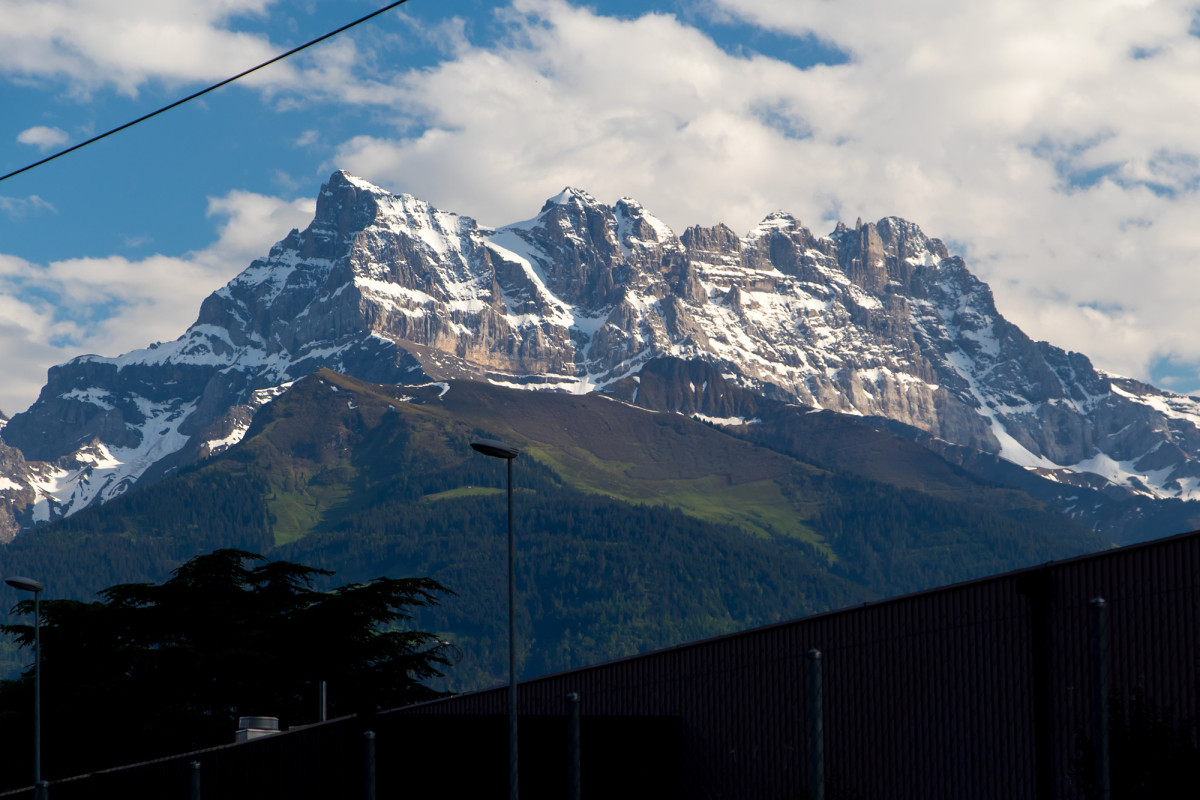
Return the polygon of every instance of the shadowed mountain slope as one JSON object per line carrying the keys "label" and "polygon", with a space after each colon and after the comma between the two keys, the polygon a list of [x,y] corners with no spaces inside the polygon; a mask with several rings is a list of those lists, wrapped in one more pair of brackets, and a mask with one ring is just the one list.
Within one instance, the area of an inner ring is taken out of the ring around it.
{"label": "shadowed mountain slope", "polygon": [[[470,451],[472,438],[501,438],[523,451],[514,463],[523,674],[536,674],[1105,547],[1105,541],[1023,493],[988,485],[943,462],[944,479],[921,486],[889,485],[772,449],[680,414],[651,412],[605,396],[534,393],[473,382],[396,386],[369,384],[325,370],[300,381],[258,413],[242,441],[206,463],[19,537],[5,551],[11,569],[37,575],[61,574],[55,564],[72,563],[72,577],[54,581],[56,595],[86,596],[109,583],[159,579],[193,552],[230,545],[338,571],[337,581],[428,574],[459,594],[418,621],[451,637],[464,650],[455,688],[483,685],[502,674],[505,621],[503,464]],[[924,448],[867,428],[862,441],[932,457]],[[781,450],[803,451],[803,440],[794,440]]]}

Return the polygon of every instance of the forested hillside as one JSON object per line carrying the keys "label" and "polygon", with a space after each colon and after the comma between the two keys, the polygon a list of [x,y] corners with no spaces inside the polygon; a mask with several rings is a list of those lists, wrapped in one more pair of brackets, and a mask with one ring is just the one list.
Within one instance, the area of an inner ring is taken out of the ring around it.
{"label": "forested hillside", "polygon": [[418,388],[375,386],[322,370],[261,410],[243,441],[226,453],[159,483],[21,536],[4,550],[5,571],[44,579],[48,596],[85,598],[113,583],[161,580],[193,554],[231,546],[335,571],[337,583],[379,577],[431,576],[458,594],[436,609],[424,609],[416,622],[458,644],[463,658],[445,685],[460,691],[502,678],[505,635],[504,466],[469,449],[472,438],[500,438],[523,451],[514,463],[521,673],[529,676],[1102,548],[1106,542],[1020,492],[988,486],[956,473],[956,491],[893,485],[803,461],[801,441],[767,448],[679,414],[650,413],[604,397],[521,392],[475,383],[434,384]]}

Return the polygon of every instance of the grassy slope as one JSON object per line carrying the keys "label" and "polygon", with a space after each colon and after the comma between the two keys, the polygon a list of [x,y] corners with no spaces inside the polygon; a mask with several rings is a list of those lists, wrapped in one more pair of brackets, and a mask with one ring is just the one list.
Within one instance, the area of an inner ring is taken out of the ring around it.
{"label": "grassy slope", "polygon": [[[789,536],[825,548],[821,538],[804,522],[818,511],[816,504],[788,489],[817,470],[793,459],[739,440],[685,417],[637,411],[600,396],[572,397],[501,389],[464,383],[436,401],[437,388],[424,390],[426,405],[402,403],[372,387],[328,371],[320,378],[359,399],[346,401],[360,419],[349,421],[320,411],[318,397],[293,397],[285,412],[264,423],[245,447],[277,473],[267,479],[277,488],[270,501],[277,544],[292,542],[314,531],[327,530],[370,489],[370,480],[354,465],[348,443],[356,436],[355,426],[377,427],[382,408],[396,407],[412,430],[406,447],[418,449],[427,464],[438,467],[474,456],[464,445],[474,435],[504,439],[556,474],[566,486],[622,501],[674,508],[703,521],[732,525],[758,537]],[[335,443],[319,450],[306,443],[309,438]],[[446,430],[456,433],[456,445],[447,448]]]}
{"label": "grassy slope", "polygon": [[[489,403],[491,391],[466,385],[445,398],[450,413],[470,413],[488,429],[505,432],[509,440],[556,473],[571,487],[629,502],[659,505],[677,509],[700,520],[732,525],[757,536],[786,535],[820,546],[822,538],[804,523],[815,511],[801,499],[788,497],[783,488],[817,471],[808,465],[736,439],[683,416],[642,412],[598,395],[568,398],[547,394],[532,394]],[[513,399],[519,400],[520,413],[514,413]]]}

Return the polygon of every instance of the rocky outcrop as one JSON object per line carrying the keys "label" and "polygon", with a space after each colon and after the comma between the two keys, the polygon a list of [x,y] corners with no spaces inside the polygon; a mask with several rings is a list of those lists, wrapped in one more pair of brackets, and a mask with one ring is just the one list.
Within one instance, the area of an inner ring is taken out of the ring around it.
{"label": "rocky outcrop", "polygon": [[[752,406],[751,396],[894,420],[941,440],[1002,457],[1037,474],[1065,482],[1080,478],[1155,498],[1200,499],[1200,403],[1096,371],[1085,356],[1031,340],[998,313],[990,291],[943,243],[900,218],[838,226],[828,235],[816,235],[786,212],[772,213],[744,237],[722,225],[688,228],[680,237],[629,197],[609,207],[585,192],[566,188],[526,222],[493,229],[406,195],[393,195],[341,171],[321,190],[313,224],[290,234],[202,304],[196,323],[178,340],[114,358],[83,356],[53,369],[37,403],[2,428],[3,441],[28,462],[0,461],[12,518],[45,519],[100,501],[235,443],[255,410],[277,387],[324,367],[377,383],[417,383],[453,377],[576,392],[603,390],[675,411],[733,418]],[[0,532],[24,524],[4,517]]]}

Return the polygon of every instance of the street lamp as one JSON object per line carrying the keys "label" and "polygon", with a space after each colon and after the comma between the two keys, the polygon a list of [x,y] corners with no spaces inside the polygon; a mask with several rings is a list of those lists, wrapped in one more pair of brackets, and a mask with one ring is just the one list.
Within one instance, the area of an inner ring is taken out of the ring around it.
{"label": "street lamp", "polygon": [[507,465],[508,531],[508,612],[509,634],[509,711],[510,745],[510,800],[518,800],[518,756],[516,652],[515,637],[515,577],[514,566],[515,552],[513,519],[512,462],[519,454],[516,449],[496,440],[479,440],[471,443],[473,449],[487,456],[504,459]]}
{"label": "street lamp", "polygon": [[35,662],[34,725],[34,759],[35,797],[40,800],[46,796],[45,786],[42,781],[41,758],[40,664],[41,660],[40,633],[40,615],[39,596],[44,587],[43,583],[26,577],[14,577],[4,580],[7,584],[19,590],[33,592],[34,598],[35,636],[34,640]]}

